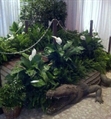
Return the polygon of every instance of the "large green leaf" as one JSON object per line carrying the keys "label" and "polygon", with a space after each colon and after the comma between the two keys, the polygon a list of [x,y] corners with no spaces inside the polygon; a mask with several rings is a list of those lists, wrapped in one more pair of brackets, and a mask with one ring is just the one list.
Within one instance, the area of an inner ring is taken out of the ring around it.
{"label": "large green leaf", "polygon": [[17,74],[22,71],[25,70],[21,67],[17,67],[19,66],[15,67],[11,72],[11,75]]}
{"label": "large green leaf", "polygon": [[21,53],[23,54],[21,55],[27,59],[29,59],[29,55],[25,53]]}
{"label": "large green leaf", "polygon": [[49,54],[55,51],[53,48],[49,47],[45,47],[44,52],[47,52],[45,53]]}
{"label": "large green leaf", "polygon": [[46,64],[44,64],[43,69],[45,72],[49,70],[50,66]]}
{"label": "large green leaf", "polygon": [[73,47],[72,49],[72,47],[67,51],[66,56],[70,56],[69,57],[72,55],[77,54],[81,54],[81,51],[85,49],[84,48],[80,46],[76,46],[78,47]]}
{"label": "large green leaf", "polygon": [[40,76],[46,83],[48,81],[48,77],[46,73],[47,72],[42,71],[40,72]]}
{"label": "large green leaf", "polygon": [[67,41],[67,43],[63,46],[63,50],[66,50],[71,47],[71,46],[73,42],[71,41]]}
{"label": "large green leaf", "polygon": [[27,59],[23,57],[21,59],[21,65],[27,69],[30,69],[31,65],[31,61],[30,63],[29,59]]}
{"label": "large green leaf", "polygon": [[29,76],[32,77],[35,75],[36,75],[37,72],[33,69],[27,69],[25,73]]}
{"label": "large green leaf", "polygon": [[10,26],[10,31],[15,31],[15,33],[18,29],[18,24],[15,22],[14,21],[11,27]]}

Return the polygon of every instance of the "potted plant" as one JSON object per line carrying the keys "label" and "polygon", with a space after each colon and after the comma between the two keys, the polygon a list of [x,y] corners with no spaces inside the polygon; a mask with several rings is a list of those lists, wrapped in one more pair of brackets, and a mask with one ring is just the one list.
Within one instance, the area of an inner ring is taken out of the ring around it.
{"label": "potted plant", "polygon": [[25,95],[24,86],[23,86],[21,81],[19,80],[15,80],[11,82],[8,82],[1,87],[0,90],[0,104],[7,119],[12,119],[18,117],[20,113],[22,105],[25,99]]}
{"label": "potted plant", "polygon": [[[3,110],[1,106],[0,109],[0,115],[3,114]],[[1,100],[0,98],[0,102],[1,104]]]}

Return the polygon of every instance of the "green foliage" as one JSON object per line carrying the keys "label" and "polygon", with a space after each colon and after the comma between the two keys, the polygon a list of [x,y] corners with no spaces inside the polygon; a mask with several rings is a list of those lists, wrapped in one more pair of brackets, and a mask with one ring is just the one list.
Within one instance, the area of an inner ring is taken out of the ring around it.
{"label": "green foliage", "polygon": [[109,60],[107,60],[106,69],[107,71],[111,70],[111,54],[108,54],[107,52],[107,56]]}
{"label": "green foliage", "polygon": [[75,46],[78,46],[80,42],[80,33],[79,33],[76,31],[65,31],[64,29],[60,29],[62,30],[57,31],[57,36],[59,36],[62,40],[63,38],[63,44],[65,44],[69,39],[72,43],[73,42],[74,47]]}
{"label": "green foliage", "polygon": [[21,19],[27,20],[26,19],[33,21],[35,23],[39,23],[37,22],[41,23],[46,26],[48,25],[48,21],[50,20],[51,21],[52,19],[56,19],[60,20],[64,23],[65,23],[66,15],[67,15],[66,10],[66,3],[64,1],[60,0],[59,1],[57,0],[36,0],[32,1],[28,0],[27,2],[23,0],[26,4],[27,3],[26,5],[22,6],[21,13]]}
{"label": "green foliage", "polygon": [[[21,50],[25,49],[29,47],[39,40],[45,32],[46,29],[41,25],[37,24],[36,24],[33,26],[29,27],[28,32],[28,33],[23,32],[19,34],[17,34],[18,32],[16,34],[16,30],[13,29],[13,34],[15,34],[14,37],[14,39],[10,41],[9,40],[7,41],[9,46],[16,48],[16,52],[18,49]],[[45,36],[43,38],[37,45],[37,50],[43,50],[43,49],[46,45],[47,44],[51,43],[50,42],[50,39],[48,38],[50,38],[52,33],[51,33],[50,29]],[[16,25],[15,24],[14,22],[12,26]]]}
{"label": "green foliage", "polygon": [[16,23],[17,22],[13,22],[12,26],[10,26],[10,32],[13,34],[22,34],[22,33],[24,30],[24,26],[22,22]]}
{"label": "green foliage", "polygon": [[[18,52],[28,48],[38,41],[42,36],[45,32],[46,29],[41,25],[37,24],[36,24],[28,29],[28,33],[25,33],[24,30],[24,26],[23,24],[20,28],[18,24],[19,23],[14,22],[10,28],[12,34],[8,34],[6,38],[2,38],[1,36],[0,41],[0,51],[3,52],[9,53]],[[47,33],[36,46],[36,48],[38,51],[42,51],[47,44],[50,44],[50,38],[52,34],[52,33],[49,29]],[[1,56],[0,60],[0,64],[1,63],[5,61],[7,61],[11,59],[17,55],[9,55],[2,53],[0,55]],[[29,52],[28,50],[27,53]]]}
{"label": "green foliage", "polygon": [[[51,88],[53,89],[54,88],[63,83],[74,83],[76,80],[77,75],[76,74],[78,70],[74,70],[76,65],[71,58],[73,54],[81,54],[81,52],[83,49],[82,47],[78,46],[74,48],[74,51],[71,47],[73,46],[70,44],[68,44],[67,46],[67,42],[65,45],[61,46],[57,44],[56,45],[52,44],[51,43],[50,47],[45,47],[43,54],[39,53],[38,53],[34,56],[33,56],[32,60],[28,60],[30,56],[24,53],[22,54],[23,56],[21,59],[21,60],[17,66],[15,67],[11,73],[11,78],[12,76],[14,81],[16,79],[23,81],[22,82],[25,87],[26,92],[26,96],[25,105],[27,105],[30,107],[42,107],[44,111],[45,110],[50,102],[45,97],[46,92]],[[48,61],[44,61],[44,57],[48,58]],[[12,79],[8,79],[8,83],[12,81]],[[64,74],[63,72],[64,69]],[[72,80],[73,79],[75,80]]]}
{"label": "green foliage", "polygon": [[[45,50],[45,54],[49,55],[48,56],[49,61],[51,65],[50,70],[51,70],[51,74],[57,77],[57,79],[60,84],[67,83],[74,83],[75,81],[76,80],[74,76],[74,74],[78,73],[76,71],[74,72],[76,65],[72,57],[72,55],[79,54],[80,54],[83,49],[82,50],[82,46],[80,50],[78,47],[73,48],[72,50],[71,46],[68,51],[66,48],[66,43],[63,47],[61,46],[56,46],[58,47],[54,49],[52,46],[52,49],[54,50],[47,51],[45,48],[44,52]],[[74,78],[75,80],[73,81],[72,81]],[[62,49],[64,48],[65,50]],[[64,74],[63,72],[64,70]]]}
{"label": "green foliage", "polygon": [[[20,61],[18,64],[13,70],[10,75],[10,79],[8,76],[8,82],[10,83],[14,81],[15,80],[22,81],[23,85],[24,85],[26,94],[25,105],[26,105],[30,107],[41,107],[45,112],[45,110],[48,106],[50,104],[50,100],[46,99],[45,95],[46,95],[47,90],[56,88],[58,86],[62,84],[74,84],[85,77],[87,74],[94,70],[98,70],[102,73],[104,73],[108,67],[109,66],[110,67],[111,56],[104,51],[99,38],[94,35],[93,37],[89,36],[88,32],[87,31],[80,33],[76,32],[78,31],[73,31],[65,32],[62,30],[58,31],[58,36],[62,38],[62,41],[59,37],[57,40],[57,37],[53,36],[54,39],[51,38],[51,32],[44,37],[36,47],[37,53],[33,52],[33,50],[31,55],[30,56],[28,51],[28,53],[23,53]],[[14,35],[14,41],[13,39],[11,43],[9,39],[7,42],[10,43],[9,47],[12,43],[13,47],[17,47],[12,50],[17,50],[20,46],[21,50],[24,48],[28,47],[28,45],[33,43],[33,41],[36,42],[36,38],[40,38],[42,34],[43,35],[44,31],[44,27],[42,27],[34,25],[34,26],[29,28],[28,30],[28,34],[24,34]],[[54,44],[52,41],[55,39],[55,40]],[[19,47],[15,46],[18,44]],[[41,50],[43,52],[39,52]]]}
{"label": "green foliage", "polygon": [[108,56],[107,52],[103,51],[102,51],[101,47],[99,50],[99,48],[95,50],[94,53],[94,66],[92,66],[92,67],[102,73],[105,73],[107,69],[107,67],[110,67],[110,64],[107,63],[110,62],[110,57],[109,56],[111,55]]}
{"label": "green foliage", "polygon": [[[38,53],[29,55],[30,49],[25,53],[20,54],[22,55],[20,62],[15,66],[10,75],[6,77],[7,82],[4,86],[0,88],[0,105],[9,106],[22,105],[24,101],[24,106],[33,107],[41,107],[44,111],[50,105],[50,100],[46,99],[46,93],[49,89],[53,89],[62,84],[74,84],[85,77],[88,73],[94,70],[97,70],[102,73],[111,68],[111,55],[106,53],[103,49],[103,47],[101,44],[101,38],[97,37],[98,33],[94,33],[92,38],[87,31],[80,33],[76,31],[69,31],[59,30],[56,35],[62,39],[62,44],[58,44],[56,40],[53,44],[54,37],[51,39],[52,32],[49,30],[38,44],[34,45]],[[34,24],[37,22],[42,23],[47,27],[48,20],[52,20],[54,18],[60,20],[64,23],[66,16],[66,7],[65,3],[61,0],[57,1],[58,0],[36,0],[33,2],[30,0],[25,1],[29,4],[23,7],[21,13],[21,19],[28,19],[33,23],[29,26],[27,34],[25,32],[24,25],[14,22],[10,28],[11,34],[8,34],[6,38],[0,38],[0,52],[15,52],[20,51],[26,49],[31,46],[39,40],[46,30],[43,25],[38,24]],[[0,54],[0,62],[2,65],[3,61],[7,61],[16,55],[10,55]]]}
{"label": "green foliage", "polygon": [[3,87],[0,87],[0,106],[10,107],[21,106],[22,106],[25,99],[25,95],[26,96],[24,91],[24,87],[22,83],[21,84],[20,80],[15,80],[10,83],[6,83]]}
{"label": "green foliage", "polygon": [[95,50],[99,49],[100,47],[102,52],[103,48],[103,47],[100,42],[99,43],[100,38],[94,38],[90,37],[87,33],[85,36],[86,38],[87,39],[81,42],[81,46],[85,47],[84,48],[83,57],[88,57],[90,59],[94,58],[94,57],[95,53],[94,55]]}
{"label": "green foliage", "polygon": [[[11,73],[11,77],[12,75],[13,79],[16,79],[21,80],[25,87],[26,92],[26,96],[25,105],[27,105],[29,107],[45,107],[42,105],[47,105],[47,101],[48,100],[44,99],[46,91],[51,88],[54,87],[55,87],[59,84],[56,82],[55,83],[56,77],[54,81],[54,79],[50,72],[49,73],[49,68],[50,66],[44,63],[44,60],[43,62],[41,54],[38,53],[36,56],[35,55],[31,61],[28,59],[28,55],[24,53],[22,58],[21,59],[21,60],[18,65],[18,66],[15,67]],[[12,82],[12,80],[10,79],[7,80],[10,82]],[[32,82],[33,80],[37,82],[38,83],[34,83]],[[42,109],[45,110],[45,109],[46,108]]]}
{"label": "green foliage", "polygon": [[[107,54],[107,52],[105,52],[103,47],[101,43],[101,39],[99,38],[97,33],[93,33],[93,37],[91,37],[88,32],[89,31],[85,31],[81,33],[79,33],[76,31],[70,31],[66,32],[62,30],[60,30],[57,35],[63,39],[66,39],[63,42],[63,43],[66,42],[67,38],[69,40],[67,44],[69,44],[69,48],[71,43],[72,44],[73,42],[73,46],[82,46],[84,49],[83,48],[82,53],[78,56],[77,54],[75,58],[81,61],[82,59],[83,64],[86,68],[86,69],[90,70],[95,69],[102,73],[105,73],[107,68],[108,70],[111,66],[110,65],[110,54]],[[84,36],[85,38],[85,40],[81,40],[80,36]],[[73,56],[74,58],[74,55]]]}
{"label": "green foliage", "polygon": [[[10,45],[7,44],[7,39],[5,38],[0,38],[0,52],[15,52],[16,51],[14,47],[13,49]],[[8,61],[8,59],[10,59],[14,57],[16,55],[7,55],[3,53],[0,53],[0,66],[4,61]]]}

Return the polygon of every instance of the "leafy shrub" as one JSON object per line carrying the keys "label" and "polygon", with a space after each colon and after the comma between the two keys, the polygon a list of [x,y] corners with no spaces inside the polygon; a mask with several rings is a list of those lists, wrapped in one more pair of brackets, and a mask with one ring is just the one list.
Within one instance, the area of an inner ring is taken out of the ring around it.
{"label": "leafy shrub", "polygon": [[[18,55],[15,55],[15,52],[23,51],[23,50],[28,48],[37,42],[38,42],[38,40],[42,37],[46,30],[42,25],[38,24],[36,24],[28,29],[28,33],[25,33],[24,31],[24,27],[23,23],[21,27],[19,27],[18,23],[14,22],[10,28],[11,32],[11,34],[8,34],[6,38],[1,37],[0,40],[0,51],[2,52],[6,52],[4,53],[6,54],[2,53],[0,55],[1,56],[0,63],[1,63],[5,61],[7,61],[13,58]],[[42,39],[36,46],[36,48],[38,51],[42,51],[47,44],[50,44],[50,38],[52,34],[51,30],[49,29],[46,34]],[[7,55],[6,53],[11,53],[14,55]],[[30,52],[28,49],[26,52]],[[21,54],[20,52],[19,55]]]}
{"label": "leafy shrub", "polygon": [[[67,15],[66,10],[66,3],[64,1],[60,0],[59,1],[57,0],[36,0],[32,1],[28,0],[26,5],[23,6],[21,10],[21,19],[28,20],[26,19],[31,20],[31,24],[32,22],[35,23],[41,23],[46,26],[48,25],[48,21],[50,20],[51,21],[52,19],[56,19],[60,20],[64,23],[65,23],[66,15]],[[24,0],[22,1],[26,2]]]}
{"label": "leafy shrub", "polygon": [[6,83],[4,86],[0,87],[0,98],[1,102],[0,100],[0,105],[3,106],[11,108],[11,107],[20,106],[21,107],[22,106],[26,96],[24,89],[24,85],[22,84],[21,80],[14,80],[10,83]]}

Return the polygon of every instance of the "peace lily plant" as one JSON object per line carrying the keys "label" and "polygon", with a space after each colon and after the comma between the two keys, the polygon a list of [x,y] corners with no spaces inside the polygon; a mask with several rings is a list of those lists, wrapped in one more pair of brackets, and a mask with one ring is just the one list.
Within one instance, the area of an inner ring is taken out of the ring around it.
{"label": "peace lily plant", "polygon": [[62,39],[59,37],[53,36],[51,37],[54,38],[57,44],[58,43],[60,46],[62,42]]}
{"label": "peace lily plant", "polygon": [[36,54],[36,49],[33,49],[31,55],[29,57],[30,62]]}
{"label": "peace lily plant", "polygon": [[[62,40],[60,37],[52,36],[52,38],[54,38],[56,42],[56,44],[51,44],[48,46],[44,48],[44,52],[43,53],[39,52],[37,52],[35,48],[33,48],[30,54],[31,55],[29,55],[25,53],[22,54],[22,57],[20,61],[16,67],[15,67],[11,73],[11,75],[13,78],[14,79],[22,80],[23,85],[24,84],[26,92],[26,98],[25,105],[31,106],[32,107],[36,107],[34,106],[40,107],[40,106],[45,109],[48,106],[45,106],[49,103],[45,103],[49,100],[46,100],[45,95],[46,91],[50,89],[50,88],[54,88],[61,84],[62,83],[68,82],[66,78],[67,76],[70,82],[72,76],[69,71],[74,68],[73,60],[70,57],[74,54],[79,54],[82,52],[83,48],[84,47],[78,46],[73,48],[72,46],[72,42],[68,40],[66,44],[62,44]],[[44,59],[45,56],[45,61]],[[64,70],[64,75],[63,73]]]}

